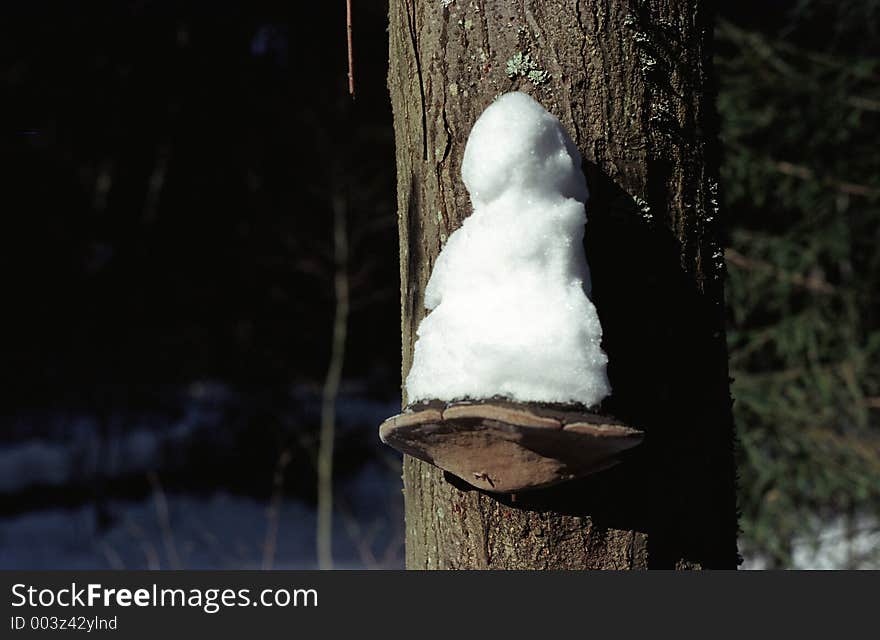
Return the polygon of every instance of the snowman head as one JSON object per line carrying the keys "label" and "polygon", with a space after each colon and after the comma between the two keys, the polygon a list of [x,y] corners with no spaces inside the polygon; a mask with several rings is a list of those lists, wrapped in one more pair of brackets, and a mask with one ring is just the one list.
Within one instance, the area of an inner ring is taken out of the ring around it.
{"label": "snowman head", "polygon": [[502,95],[484,111],[473,127],[465,149],[462,165],[462,177],[475,207],[487,204],[503,195],[512,193],[519,197],[547,197],[560,196],[586,202],[588,195],[581,170],[581,155],[557,118],[544,109],[537,101],[520,91]]}

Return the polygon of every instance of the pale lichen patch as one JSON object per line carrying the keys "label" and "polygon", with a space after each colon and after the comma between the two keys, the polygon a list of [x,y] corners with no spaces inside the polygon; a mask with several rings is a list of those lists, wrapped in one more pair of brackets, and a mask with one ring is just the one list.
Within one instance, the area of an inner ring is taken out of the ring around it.
{"label": "pale lichen patch", "polygon": [[506,73],[509,78],[524,77],[536,85],[541,85],[546,83],[550,80],[551,76],[548,72],[540,67],[532,58],[530,53],[516,52],[506,63]]}

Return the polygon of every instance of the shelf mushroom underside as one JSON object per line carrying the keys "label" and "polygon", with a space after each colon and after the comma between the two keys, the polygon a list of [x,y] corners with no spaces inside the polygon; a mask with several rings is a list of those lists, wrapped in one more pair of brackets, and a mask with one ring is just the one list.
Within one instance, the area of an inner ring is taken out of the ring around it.
{"label": "shelf mushroom underside", "polygon": [[491,401],[487,402],[432,403],[416,405],[382,423],[379,436],[383,442],[402,452],[435,465],[477,488],[492,492],[505,493],[545,487],[588,475],[617,464],[617,454],[640,443],[644,432],[626,426],[610,418],[594,414],[546,409],[529,405]]}

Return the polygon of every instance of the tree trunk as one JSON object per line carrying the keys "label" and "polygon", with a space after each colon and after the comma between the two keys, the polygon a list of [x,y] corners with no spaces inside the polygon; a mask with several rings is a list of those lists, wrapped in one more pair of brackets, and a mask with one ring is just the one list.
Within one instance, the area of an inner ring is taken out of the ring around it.
{"label": "tree trunk", "polygon": [[488,495],[447,481],[440,470],[407,456],[403,464],[408,569],[734,568],[737,563],[733,429],[723,320],[723,258],[718,241],[717,129],[711,61],[713,15],[702,0],[562,0],[556,1],[390,0],[390,84],[397,154],[404,379],[410,366],[416,329],[424,316],[423,293],[434,262],[446,239],[472,211],[460,174],[461,159],[471,125],[496,95],[516,89],[529,93],[558,117],[580,147],[590,192],[585,245],[593,276],[593,299],[601,319],[613,393],[601,409],[647,432],[646,441],[617,468],[556,488],[510,496]]}

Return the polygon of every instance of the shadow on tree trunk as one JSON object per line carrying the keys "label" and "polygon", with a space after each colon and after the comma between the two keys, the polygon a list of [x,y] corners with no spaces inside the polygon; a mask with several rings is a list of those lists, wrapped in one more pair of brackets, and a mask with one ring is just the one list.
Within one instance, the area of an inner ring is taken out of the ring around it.
{"label": "shadow on tree trunk", "polygon": [[[726,394],[726,373],[718,371],[718,349],[724,347],[719,311],[681,266],[682,249],[667,228],[643,216],[636,201],[593,165],[586,168],[591,191],[585,247],[593,276],[593,295],[604,329],[603,347],[609,356],[608,371],[614,393],[602,405],[602,410],[647,433],[644,444],[620,455],[621,465],[598,474],[545,489],[509,495],[483,494],[513,509],[591,518],[593,528],[639,531],[648,535],[648,568],[686,568],[691,562],[705,568],[728,566],[735,551],[735,510],[732,504],[734,473],[730,452],[733,430],[730,418],[725,426],[711,423],[708,416],[716,415],[720,394]],[[461,490],[475,490],[467,484],[446,478]],[[719,547],[716,540],[727,531],[727,546]],[[719,465],[728,467],[719,475]]]}

